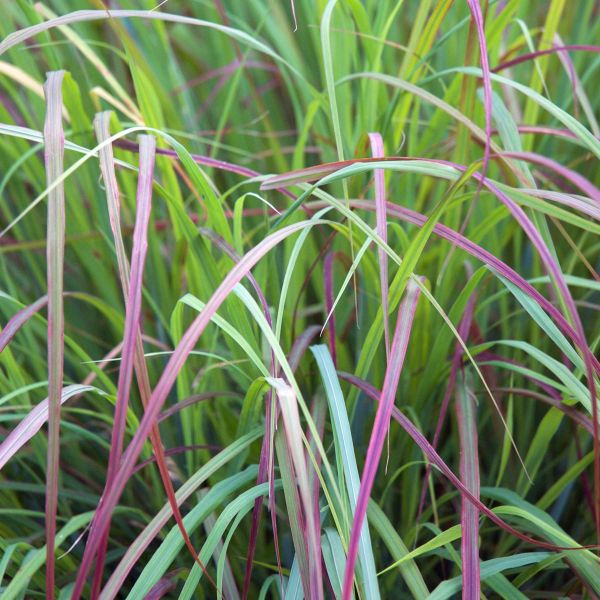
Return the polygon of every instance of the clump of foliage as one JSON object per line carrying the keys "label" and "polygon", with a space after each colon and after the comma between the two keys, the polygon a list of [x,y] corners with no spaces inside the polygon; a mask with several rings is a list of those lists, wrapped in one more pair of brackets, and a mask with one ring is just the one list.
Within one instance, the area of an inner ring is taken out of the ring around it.
{"label": "clump of foliage", "polygon": [[600,452],[598,431],[600,260],[600,132],[595,84],[600,68],[600,12],[596,2],[501,0],[247,0],[135,0],[76,2],[4,2],[0,24],[0,316],[0,585],[3,598],[343,598],[591,598],[600,596]]}

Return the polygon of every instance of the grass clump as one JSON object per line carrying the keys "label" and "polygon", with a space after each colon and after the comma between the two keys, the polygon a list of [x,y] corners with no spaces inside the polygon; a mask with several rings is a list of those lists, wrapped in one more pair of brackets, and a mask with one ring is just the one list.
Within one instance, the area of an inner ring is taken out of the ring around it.
{"label": "grass clump", "polygon": [[235,1],[93,2],[84,10],[71,0],[36,3],[22,0],[6,5],[0,27],[0,315],[0,585],[3,598],[361,598],[598,597],[600,593],[600,446],[598,429],[600,213],[598,100],[592,93],[599,66],[600,19],[596,3],[507,1]]}

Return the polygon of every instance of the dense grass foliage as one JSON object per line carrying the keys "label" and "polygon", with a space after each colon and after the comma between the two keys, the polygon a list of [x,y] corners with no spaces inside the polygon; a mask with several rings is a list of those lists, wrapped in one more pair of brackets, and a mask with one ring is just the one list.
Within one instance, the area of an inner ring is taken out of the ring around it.
{"label": "dense grass foliage", "polygon": [[2,598],[344,598],[596,598],[600,596],[600,457],[598,415],[600,320],[600,101],[596,90],[600,69],[600,10],[594,0],[494,0],[167,0],[47,0],[6,0],[0,21],[0,580]]}

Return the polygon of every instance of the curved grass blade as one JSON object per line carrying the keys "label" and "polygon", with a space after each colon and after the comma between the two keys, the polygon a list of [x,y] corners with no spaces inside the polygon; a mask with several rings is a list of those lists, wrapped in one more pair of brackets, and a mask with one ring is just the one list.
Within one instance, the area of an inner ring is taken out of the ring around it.
{"label": "curved grass blade", "polygon": [[[109,199],[111,222],[116,243],[119,268],[123,281],[123,288],[126,298],[125,327],[117,392],[117,397],[105,489],[112,486],[121,456],[124,440],[127,413],[136,354],[136,344],[141,343],[140,330],[140,320],[141,316],[143,275],[147,250],[147,233],[151,210],[151,195],[156,139],[151,136],[142,136],[140,142],[140,170],[138,184],[137,207],[132,254],[132,265],[129,271],[119,227],[119,205],[118,192],[113,185],[107,187],[108,194],[113,193],[113,197]],[[103,533],[98,553],[92,588],[92,597],[97,597],[101,583],[109,532],[109,526]],[[105,179],[110,177],[111,167],[105,164],[104,171]],[[105,161],[111,161],[111,156],[103,155]],[[124,283],[128,273],[129,281]]]}
{"label": "curved grass blade", "polygon": [[223,33],[235,40],[239,41],[285,65],[298,77],[305,81],[304,77],[295,69],[270,48],[255,37],[243,31],[217,23],[180,15],[148,10],[114,10],[80,10],[50,19],[29,27],[21,29],[10,34],[0,43],[0,55],[4,54],[9,49],[28,40],[33,37],[51,29],[80,22],[85,22],[110,19],[141,18],[151,20],[157,20],[213,29]]}
{"label": "curved grass blade", "polygon": [[[169,520],[173,513],[171,505],[167,503],[158,511],[151,521],[129,546],[125,554],[112,573],[100,596],[101,600],[111,600],[117,596],[130,572],[134,567],[145,551]],[[263,434],[263,428],[256,428],[239,438],[211,459],[189,478],[176,492],[176,500],[178,507],[189,498],[208,478],[245,450]]]}
{"label": "curved grass blade", "polygon": [[[526,565],[537,564],[553,555],[547,552],[529,552],[514,555],[509,557],[503,557],[492,559],[482,562],[481,569],[482,580],[491,579],[494,575],[510,569],[517,568]],[[457,577],[452,579],[444,581],[428,596],[428,600],[444,600],[454,597],[461,589],[461,577]],[[475,596],[469,596],[471,599]]]}
{"label": "curved grass blade", "polygon": [[[255,503],[256,498],[260,495],[267,495],[269,488],[269,483],[263,483],[245,491],[234,498],[224,509],[218,518],[216,522],[200,552],[200,559],[206,562],[213,554],[226,529],[233,520],[240,515],[244,515],[251,510]],[[179,597],[182,600],[190,600],[201,579],[202,571],[196,563],[194,566]],[[281,483],[276,480],[275,485],[276,489],[281,488]]]}
{"label": "curved grass blade", "polygon": [[[450,241],[490,267],[506,279],[510,281],[543,309],[554,321],[562,332],[569,336],[581,349],[581,340],[578,334],[570,323],[554,305],[549,301],[534,287],[518,273],[505,263],[492,254],[457,232],[442,224],[437,224],[433,230],[435,234]],[[427,217],[407,208],[388,202],[388,214],[421,227],[427,221]],[[374,210],[371,203],[363,201],[351,201],[352,206],[365,210]],[[600,375],[600,363],[593,355],[591,359],[595,370]]]}
{"label": "curved grass blade", "polygon": [[491,71],[496,73],[502,70],[505,70],[522,63],[532,60],[541,56],[558,53],[559,54],[566,51],[586,51],[596,53],[600,53],[600,46],[595,45],[577,44],[569,44],[567,45],[556,45],[551,48],[549,48],[528,53],[518,56],[513,59],[503,62],[494,67]]}
{"label": "curved grass blade", "polygon": [[597,575],[600,564],[600,557],[587,548],[572,549],[577,546],[575,540],[566,533],[562,529],[550,515],[523,499],[513,491],[502,488],[496,488],[482,487],[481,494],[507,504],[493,509],[494,513],[524,522],[529,529],[539,533],[543,537],[556,544],[563,550],[569,550],[565,557],[567,561],[572,564],[577,575],[585,580],[591,590],[596,594],[600,593],[600,580]]}
{"label": "curved grass blade", "polygon": [[[559,121],[578,138],[581,143],[586,147],[598,158],[600,158],[600,141],[583,125],[578,120],[542,95],[530,88],[512,79],[491,73],[490,77],[492,81],[511,87],[522,93],[542,108],[543,108]],[[437,78],[452,73],[458,72],[472,75],[477,77],[481,77],[482,73],[480,69],[476,67],[455,67],[438,73],[433,77]]]}
{"label": "curved grass blade", "polygon": [[[257,469],[253,466],[214,485],[196,504],[183,520],[185,530],[193,532],[234,494],[240,494],[242,489],[256,477]],[[170,530],[158,548],[147,563],[131,589],[127,598],[131,600],[144,597],[170,567],[185,543],[179,527],[175,525]],[[200,560],[204,565],[211,557],[205,555]],[[195,567],[199,564],[195,562]]]}
{"label": "curved grass blade", "polygon": [[[131,272],[121,233],[120,212],[120,195],[114,168],[115,161],[111,144],[105,142],[110,139],[109,128],[111,112],[106,111],[96,116],[94,125],[99,143],[99,156],[102,175],[105,182],[110,223],[116,250],[120,280],[126,304],[126,317],[124,343],[129,340],[122,352],[125,361],[119,373],[119,384],[123,386],[118,394],[115,415],[116,426],[113,430],[113,438],[105,487],[109,488],[122,454],[124,418],[127,408],[133,364],[143,405],[147,407],[151,394],[150,380],[145,359],[140,322],[142,279],[147,248],[147,232],[151,209],[151,200],[156,142],[152,136],[142,136],[139,147],[140,161],[138,184],[138,208],[134,233],[134,245],[132,253],[132,263],[134,268]],[[175,498],[175,494],[166,462],[158,425],[154,425],[150,435],[160,475],[176,521],[181,529],[188,550],[196,561],[197,555],[183,527],[183,521]],[[102,580],[104,560],[109,534],[108,528],[100,544],[92,586],[92,597],[98,596]]]}
{"label": "curved grass blade", "polygon": [[18,311],[9,321],[5,326],[0,333],[0,353],[1,353],[21,327],[36,313],[44,307],[45,307],[48,301],[48,297],[47,295],[40,298],[36,301]]}
{"label": "curved grass blade", "polygon": [[[231,291],[257,262],[271,249],[287,237],[309,226],[320,225],[322,220],[300,222],[277,231],[266,238],[243,257],[232,269],[210,299],[205,308],[197,317],[185,333],[172,355],[158,383],[153,392],[140,425],[125,453],[114,483],[104,498],[103,506],[99,507],[88,540],[77,578],[77,586],[80,591],[92,565],[93,558],[100,540],[98,532],[104,530],[110,519],[110,515],[116,505],[131,472],[142,449],[145,440],[154,424],[167,397],[187,357],[212,317]],[[73,598],[79,598],[81,592]]]}
{"label": "curved grass blade", "polygon": [[417,557],[453,542],[461,537],[461,525],[455,525],[443,531],[430,540],[429,540],[413,550],[405,553],[402,557],[397,560],[391,565],[377,574],[380,576],[396,568],[401,566]]}
{"label": "curved grass blade", "polygon": [[[397,408],[393,407],[392,416],[420,448],[432,464],[436,466],[445,477],[475,506],[493,522],[504,530],[521,540],[534,545],[554,551],[567,550],[587,550],[597,548],[597,546],[561,546],[530,537],[511,526],[494,512],[497,509],[491,510],[469,491],[447,465],[415,425]],[[345,373],[339,373],[341,377],[359,389],[375,402],[379,402],[381,394],[375,387],[355,376]],[[392,568],[396,565],[391,565],[388,569]],[[492,493],[486,489],[486,493]]]}
{"label": "curved grass blade", "polygon": [[[589,391],[593,414],[595,453],[597,457],[594,467],[595,521],[597,525],[598,535],[600,535],[600,440],[598,412],[595,381],[593,376],[594,364],[594,357],[587,343],[584,329],[580,317],[561,268],[551,250],[545,243],[541,234],[520,206],[516,203],[494,183],[475,172],[473,166],[465,167],[448,161],[436,160],[435,163],[458,169],[461,174],[450,194],[464,182],[464,178],[472,177],[495,195],[500,202],[506,206],[536,249],[543,265],[556,287],[573,323],[586,367]],[[358,162],[320,179],[317,185],[323,185],[358,172],[371,169],[378,165]],[[424,242],[428,237],[422,230],[423,236],[418,235],[415,241]],[[402,261],[400,272],[408,265],[409,261]],[[434,212],[439,213],[443,202],[440,202]],[[432,229],[435,222],[432,217],[428,222]],[[380,163],[386,168],[393,168],[391,164]],[[491,401],[495,403],[495,398],[490,394]],[[498,409],[501,419],[502,415]],[[521,459],[521,464],[525,467]]]}
{"label": "curved grass blade", "polygon": [[[50,410],[49,401],[48,397],[32,409],[29,413],[6,437],[0,445],[0,470],[4,467],[7,462],[37,433],[48,419]],[[73,384],[63,388],[61,392],[60,403],[63,404],[68,400],[74,397],[90,391],[103,395],[105,394],[99,389],[93,386],[87,385]]]}
{"label": "curved grass blade", "polygon": [[[2,598],[8,600],[14,600],[25,597],[27,584],[31,578],[42,566],[46,560],[48,552],[45,546],[31,553],[28,561],[24,564],[21,567],[13,577],[7,587],[2,590]],[[78,531],[84,529],[90,522],[94,514],[93,512],[88,512],[76,516],[70,519],[65,526],[58,531],[54,539],[54,546],[52,554],[67,540]]]}

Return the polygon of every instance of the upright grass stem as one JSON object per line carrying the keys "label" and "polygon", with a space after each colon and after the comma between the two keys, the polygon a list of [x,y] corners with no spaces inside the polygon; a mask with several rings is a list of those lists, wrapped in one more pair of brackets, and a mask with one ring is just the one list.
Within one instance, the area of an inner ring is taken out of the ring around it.
{"label": "upright grass stem", "polygon": [[[64,185],[60,184],[51,191],[48,198],[47,237],[48,338],[48,438],[45,517],[46,521],[46,599],[53,600],[55,591],[55,546],[60,466],[60,426],[64,360],[64,319],[63,286],[65,226]],[[64,137],[62,123],[63,100],[62,95],[62,86],[64,71],[55,71],[48,74],[44,89],[46,100],[46,118],[44,128],[44,151],[47,183],[51,184],[61,177],[63,171],[64,151]]]}

